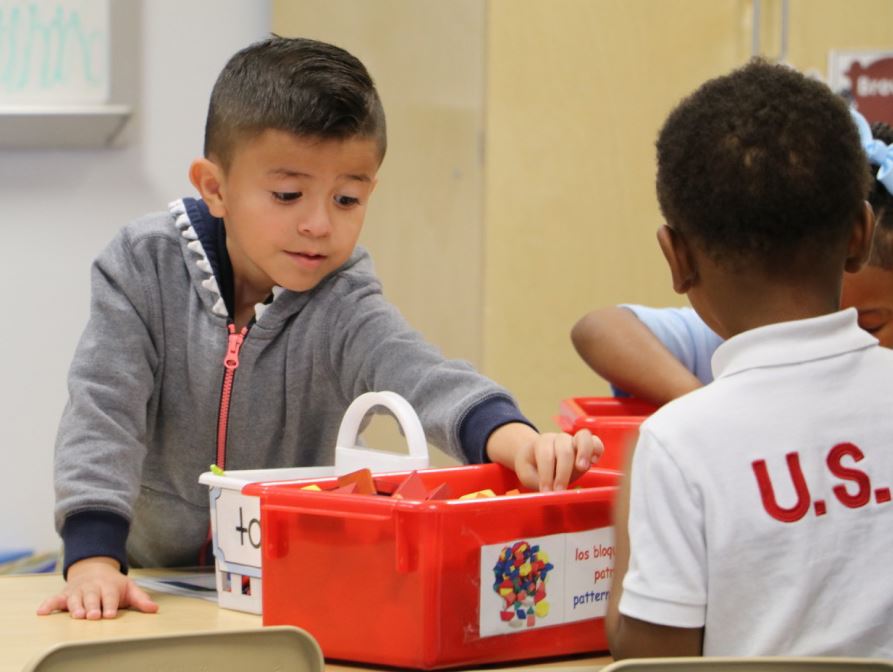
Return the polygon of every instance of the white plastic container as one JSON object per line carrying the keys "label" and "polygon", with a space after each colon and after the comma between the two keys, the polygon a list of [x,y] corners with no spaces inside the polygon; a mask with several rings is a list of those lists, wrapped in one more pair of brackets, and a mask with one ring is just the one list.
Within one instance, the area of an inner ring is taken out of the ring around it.
{"label": "white plastic container", "polygon": [[[199,482],[209,486],[211,527],[219,605],[226,608],[260,614],[262,610],[262,583],[260,503],[257,497],[242,494],[242,489],[247,483],[315,479],[341,475],[366,467],[376,473],[425,469],[429,466],[428,447],[420,421],[410,404],[401,396],[392,391],[366,393],[355,399],[345,412],[336,441],[335,464],[330,466],[257,470],[226,471],[222,476],[207,471],[199,477]],[[361,424],[366,415],[375,407],[386,407],[396,418],[407,441],[408,455],[356,446]]]}

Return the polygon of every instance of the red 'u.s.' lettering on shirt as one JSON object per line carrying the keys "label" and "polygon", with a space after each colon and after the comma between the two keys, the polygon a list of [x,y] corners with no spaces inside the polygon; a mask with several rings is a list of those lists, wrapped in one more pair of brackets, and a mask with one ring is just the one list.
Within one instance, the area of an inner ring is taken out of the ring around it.
{"label": "red 'u.s.' lettering on shirt", "polygon": [[[756,460],[752,464],[763,506],[768,514],[779,521],[791,523],[798,521],[804,517],[812,506],[816,516],[821,516],[827,514],[827,505],[824,499],[813,500],[801,467],[799,454],[795,451],[785,455],[788,474],[794,487],[796,502],[787,508],[779,504],[765,460]],[[844,506],[853,509],[863,507],[870,503],[872,494],[871,482],[868,474],[861,470],[843,464],[843,458],[849,458],[856,464],[865,458],[864,453],[853,443],[842,443],[834,446],[829,452],[826,458],[826,465],[831,474],[842,480],[855,485],[855,492],[851,492],[844,483],[835,485],[832,489],[833,496]],[[887,487],[879,487],[874,490],[875,501],[879,504],[891,502],[891,489]]]}

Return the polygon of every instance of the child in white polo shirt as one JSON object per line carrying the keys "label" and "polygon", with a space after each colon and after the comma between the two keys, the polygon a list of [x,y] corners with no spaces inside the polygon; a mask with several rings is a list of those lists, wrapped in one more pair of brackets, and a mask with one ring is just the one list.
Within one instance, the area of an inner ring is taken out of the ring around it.
{"label": "child in white polo shirt", "polygon": [[[596,309],[587,313],[572,327],[571,338],[580,357],[597,373],[609,382],[616,397],[632,395],[657,404],[662,404],[712,381],[711,358],[722,339],[705,324],[690,307],[661,307],[624,304]],[[877,338],[884,347],[893,348],[893,128],[882,122],[871,124],[857,111],[851,110],[871,172],[874,176],[868,198],[876,218],[871,254],[866,265],[858,273],[844,273],[840,306],[857,308],[859,325]]]}
{"label": "child in white polo shirt", "polygon": [[868,258],[874,215],[865,200],[870,180],[858,133],[845,104],[824,85],[785,67],[756,62],[704,84],[671,113],[658,138],[657,194],[667,223],[658,235],[677,292],[685,293],[703,321],[724,340],[713,357],[714,382],[666,404],[643,424],[618,507],[616,525],[618,554],[607,624],[612,653],[616,658],[661,655],[808,655],[893,657],[893,576],[888,562],[893,526],[893,353],[858,326],[856,309],[839,310],[842,272],[858,270]]}

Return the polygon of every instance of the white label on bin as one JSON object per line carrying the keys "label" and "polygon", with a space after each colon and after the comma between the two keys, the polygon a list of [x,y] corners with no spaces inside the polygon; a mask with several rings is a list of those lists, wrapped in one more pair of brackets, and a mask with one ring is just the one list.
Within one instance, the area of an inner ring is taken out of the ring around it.
{"label": "white label on bin", "polygon": [[534,628],[546,627],[606,616],[614,564],[614,531],[612,526],[580,532],[519,539],[481,547],[480,562],[481,583],[479,630],[481,638],[515,633]]}
{"label": "white label on bin", "polygon": [[233,563],[255,567],[261,567],[261,550],[260,501],[258,497],[247,496],[236,490],[221,489],[220,495],[215,502],[217,545],[227,563]]}

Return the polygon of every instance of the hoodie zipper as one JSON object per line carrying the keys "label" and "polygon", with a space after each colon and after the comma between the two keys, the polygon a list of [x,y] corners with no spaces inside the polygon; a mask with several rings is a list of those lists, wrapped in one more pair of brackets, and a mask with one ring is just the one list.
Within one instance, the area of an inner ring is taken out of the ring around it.
{"label": "hoodie zipper", "polygon": [[[218,418],[216,465],[221,469],[225,468],[226,449],[229,409],[231,400],[234,376],[239,365],[239,354],[248,331],[248,326],[244,327],[237,333],[234,325],[231,321],[228,325],[228,337],[227,348],[224,358],[224,373]],[[213,555],[211,557],[212,529],[209,521],[207,536],[205,541],[200,548],[198,562],[199,566],[203,566],[209,562],[214,565]]]}
{"label": "hoodie zipper", "polygon": [[239,353],[248,332],[248,326],[243,327],[238,333],[234,324],[231,321],[228,325],[228,340],[227,349],[224,359],[224,375],[222,387],[218,420],[216,465],[221,469],[225,469],[226,448],[229,413],[234,377],[239,364]]}

